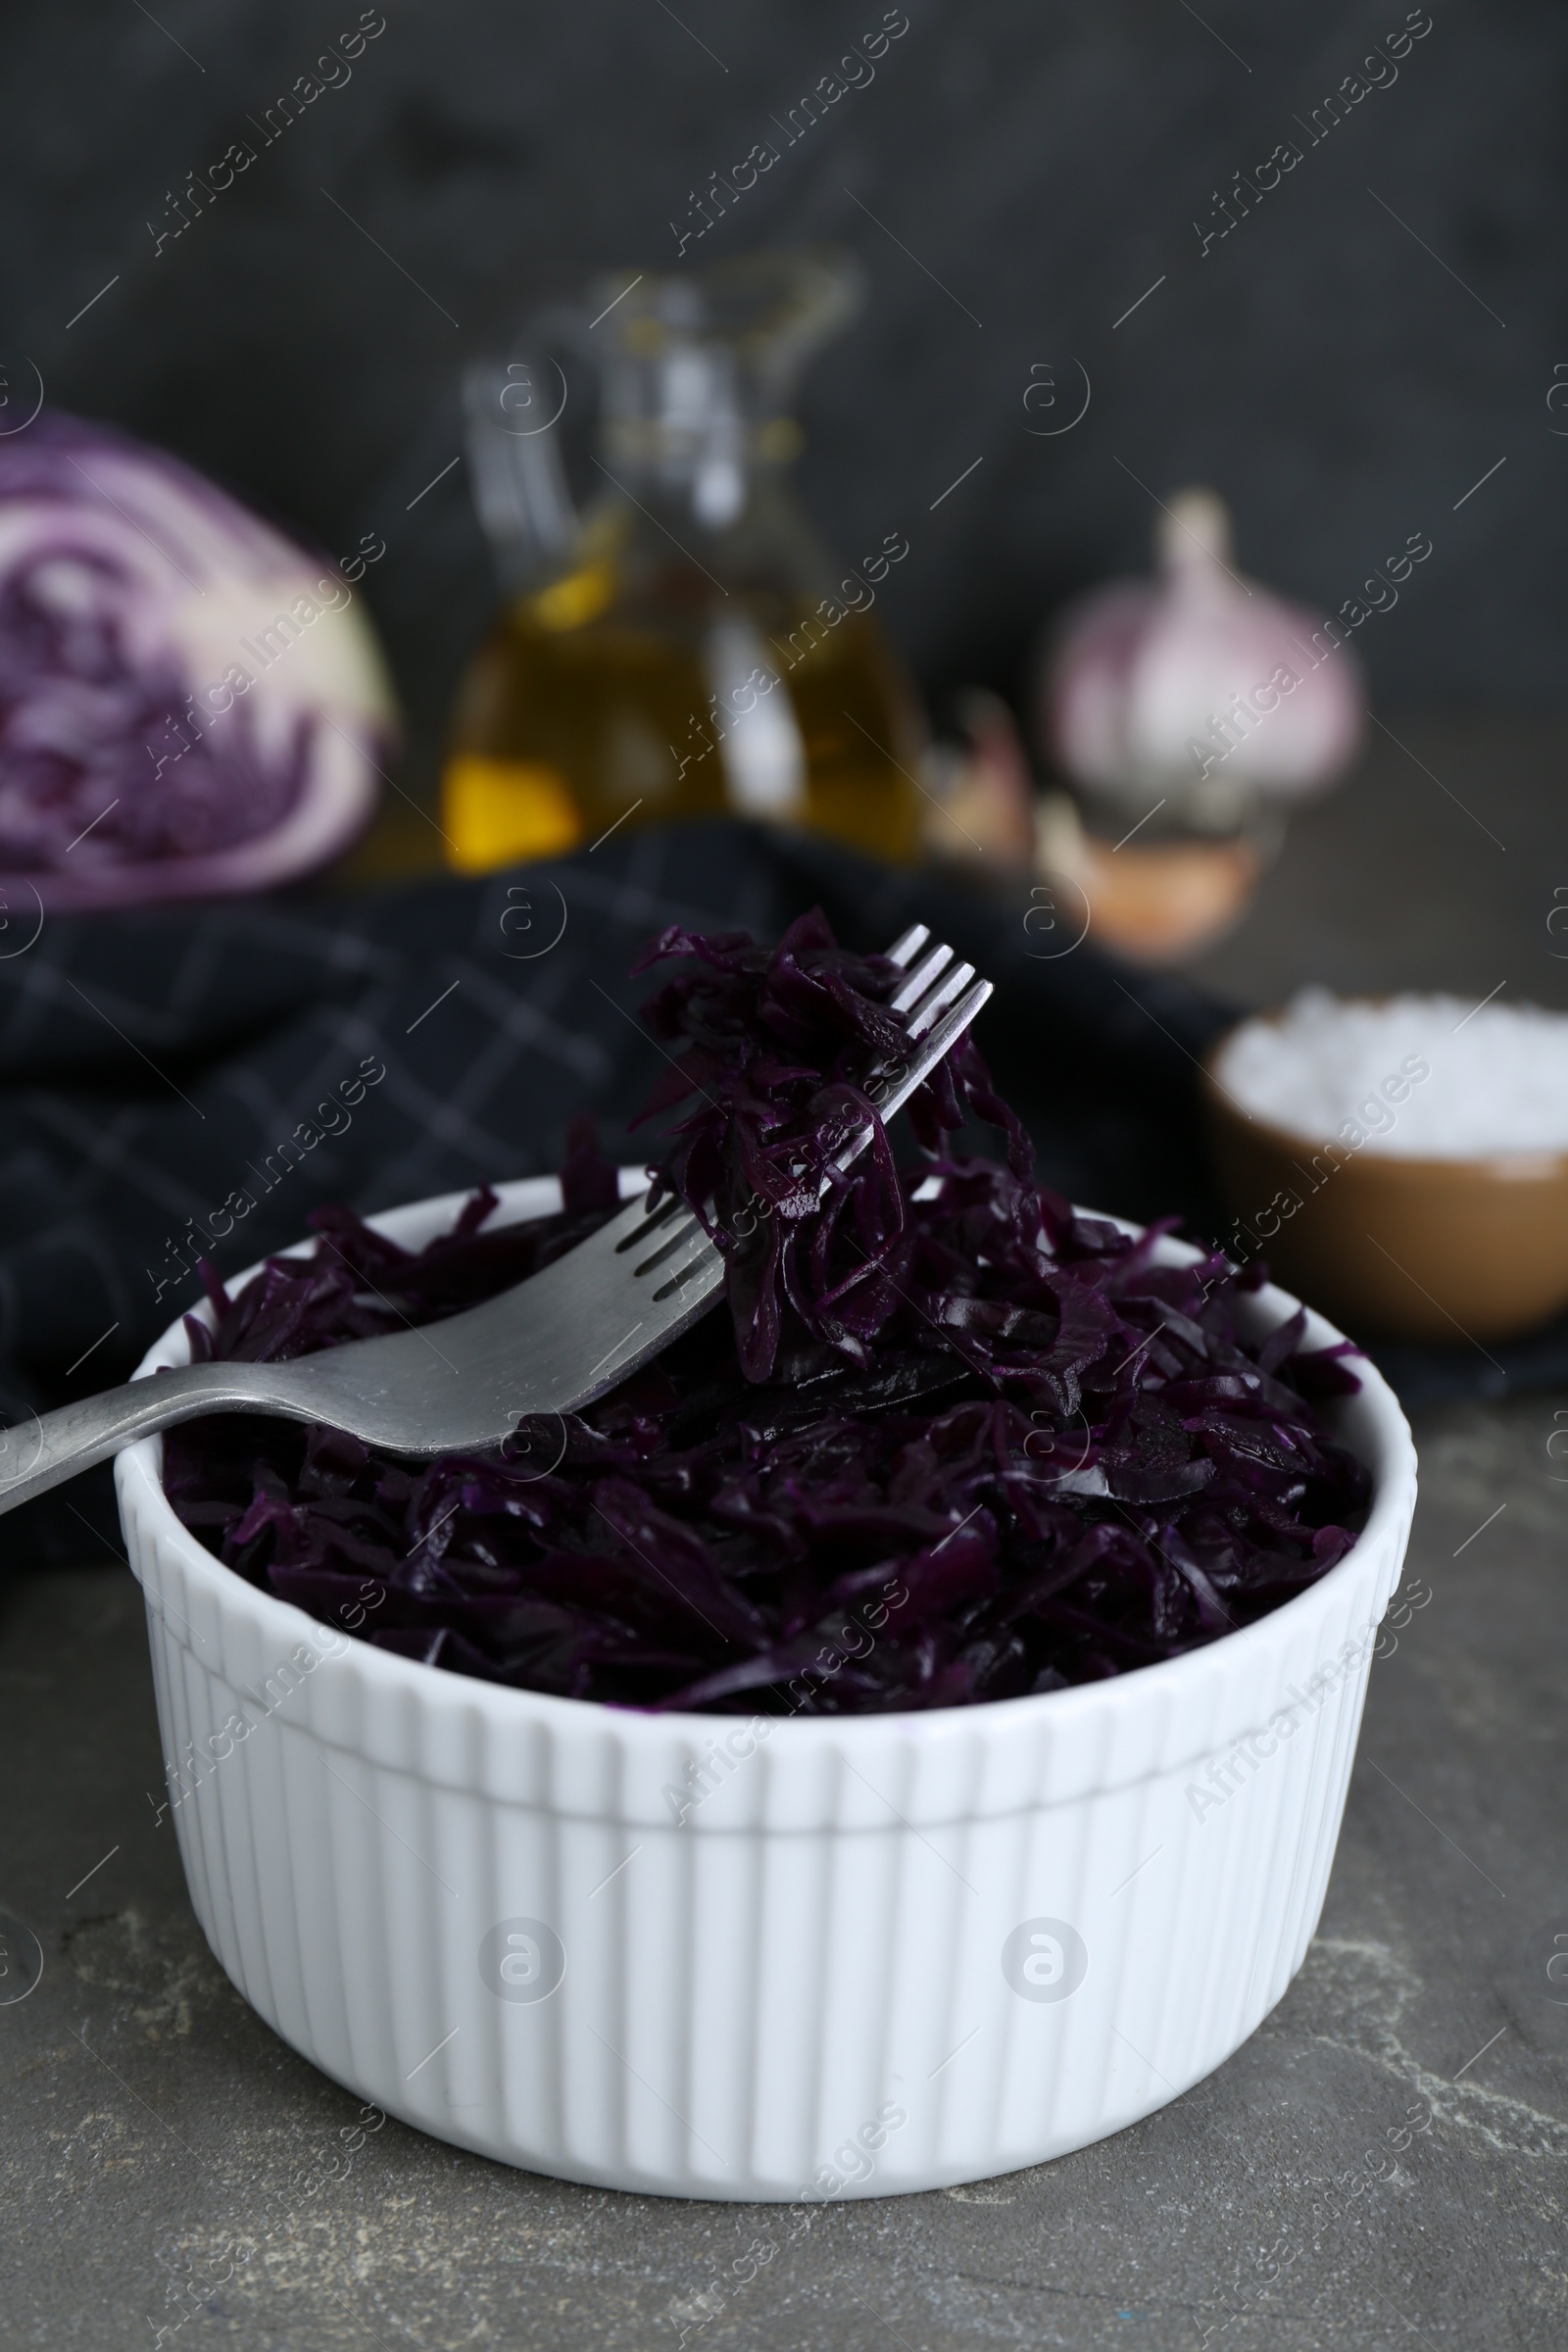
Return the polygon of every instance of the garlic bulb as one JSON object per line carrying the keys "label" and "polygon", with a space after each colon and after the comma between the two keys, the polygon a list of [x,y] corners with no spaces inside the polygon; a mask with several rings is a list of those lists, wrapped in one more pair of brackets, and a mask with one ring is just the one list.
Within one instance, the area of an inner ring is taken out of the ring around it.
{"label": "garlic bulb", "polygon": [[1217,829],[1241,822],[1256,800],[1297,800],[1326,788],[1350,760],[1362,738],[1365,703],[1362,671],[1342,622],[1327,622],[1238,576],[1232,564],[1229,514],[1217,494],[1197,488],[1176,494],[1156,526],[1157,576],[1095,590],[1072,608],[1054,639],[1045,677],[1045,735],[1055,760],[1074,782],[1129,807],[1166,796],[1166,820]]}

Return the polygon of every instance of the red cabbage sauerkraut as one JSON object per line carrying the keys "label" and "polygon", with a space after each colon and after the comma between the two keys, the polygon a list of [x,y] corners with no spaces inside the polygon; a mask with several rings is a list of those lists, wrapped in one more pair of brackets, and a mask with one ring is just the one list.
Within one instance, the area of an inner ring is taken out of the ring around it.
{"label": "red cabbage sauerkraut", "polygon": [[[504,1448],[411,1465],[332,1430],[234,1415],[184,1425],[166,1438],[166,1491],[183,1523],[248,1581],[374,1644],[439,1667],[551,1693],[642,1708],[792,1715],[932,1708],[1046,1691],[1174,1657],[1266,1614],[1323,1575],[1352,1544],[1369,1501],[1367,1471],[1326,1429],[1315,1402],[1357,1387],[1343,1348],[1303,1352],[1301,1313],[1255,1343],[1239,1335],[1238,1295],[1258,1282],[1216,1254],[1184,1266],[1155,1263],[1156,1226],[1136,1240],[1033,1182],[1028,1142],[967,1038],[909,1107],[921,1157],[899,1167],[874,1107],[882,1071],[902,1055],[891,964],[841,950],[816,912],[768,952],[745,938],[666,932],[639,961],[676,964],[645,1012],[674,1064],[644,1115],[688,1106],[662,1149],[658,1179],[701,1212],[727,1256],[728,1302],[581,1415],[526,1422]],[[494,1194],[477,1192],[450,1234],[411,1253],[340,1209],[317,1211],[314,1256],[271,1261],[232,1298],[209,1271],[217,1333],[190,1319],[196,1353],[267,1361],[453,1313],[524,1277],[580,1239],[616,1206],[617,1179],[581,1121],[570,1138],[559,1216],[491,1230]],[[949,1140],[973,1116],[1004,1131],[1005,1161],[956,1152]],[[872,1144],[844,1173],[833,1162],[847,1136],[869,1122]]]}

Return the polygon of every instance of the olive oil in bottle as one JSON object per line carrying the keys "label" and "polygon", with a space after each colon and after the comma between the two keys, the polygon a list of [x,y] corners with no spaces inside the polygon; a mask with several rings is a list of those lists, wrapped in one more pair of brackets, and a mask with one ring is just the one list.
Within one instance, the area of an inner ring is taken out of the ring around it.
{"label": "olive oil in bottle", "polygon": [[907,545],[897,533],[839,580],[780,478],[800,432],[776,408],[785,376],[850,307],[848,268],[816,257],[766,255],[679,280],[644,280],[610,314],[600,423],[605,491],[582,522],[569,508],[553,426],[518,430],[517,364],[469,379],[470,442],[482,513],[514,592],[460,683],[441,793],[449,861],[466,872],[562,853],[619,826],[727,813],[808,827],[894,861],[914,857],[919,829],[917,706],[871,607]]}

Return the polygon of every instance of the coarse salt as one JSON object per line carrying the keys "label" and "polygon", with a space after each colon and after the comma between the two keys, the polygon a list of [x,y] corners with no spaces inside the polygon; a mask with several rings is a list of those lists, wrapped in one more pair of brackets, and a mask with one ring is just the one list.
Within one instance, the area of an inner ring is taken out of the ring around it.
{"label": "coarse salt", "polygon": [[1238,1107],[1313,1143],[1394,1155],[1464,1159],[1503,1152],[1568,1151],[1568,1016],[1529,1004],[1481,1004],[1445,995],[1402,994],[1380,1002],[1339,999],[1320,987],[1299,991],[1277,1020],[1253,1017],[1232,1032],[1215,1065],[1219,1083]]}

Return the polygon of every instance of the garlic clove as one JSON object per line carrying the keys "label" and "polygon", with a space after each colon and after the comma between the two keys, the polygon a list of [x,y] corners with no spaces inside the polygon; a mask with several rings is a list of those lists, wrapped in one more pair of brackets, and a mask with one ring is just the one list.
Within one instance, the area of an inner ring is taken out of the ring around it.
{"label": "garlic clove", "polygon": [[922,763],[927,814],[923,830],[927,851],[939,860],[971,864],[983,858],[992,870],[1026,870],[1032,861],[1035,845],[1035,793],[1027,754],[1010,710],[995,693],[971,687],[958,697],[957,715],[969,741],[963,749],[934,745]]}

